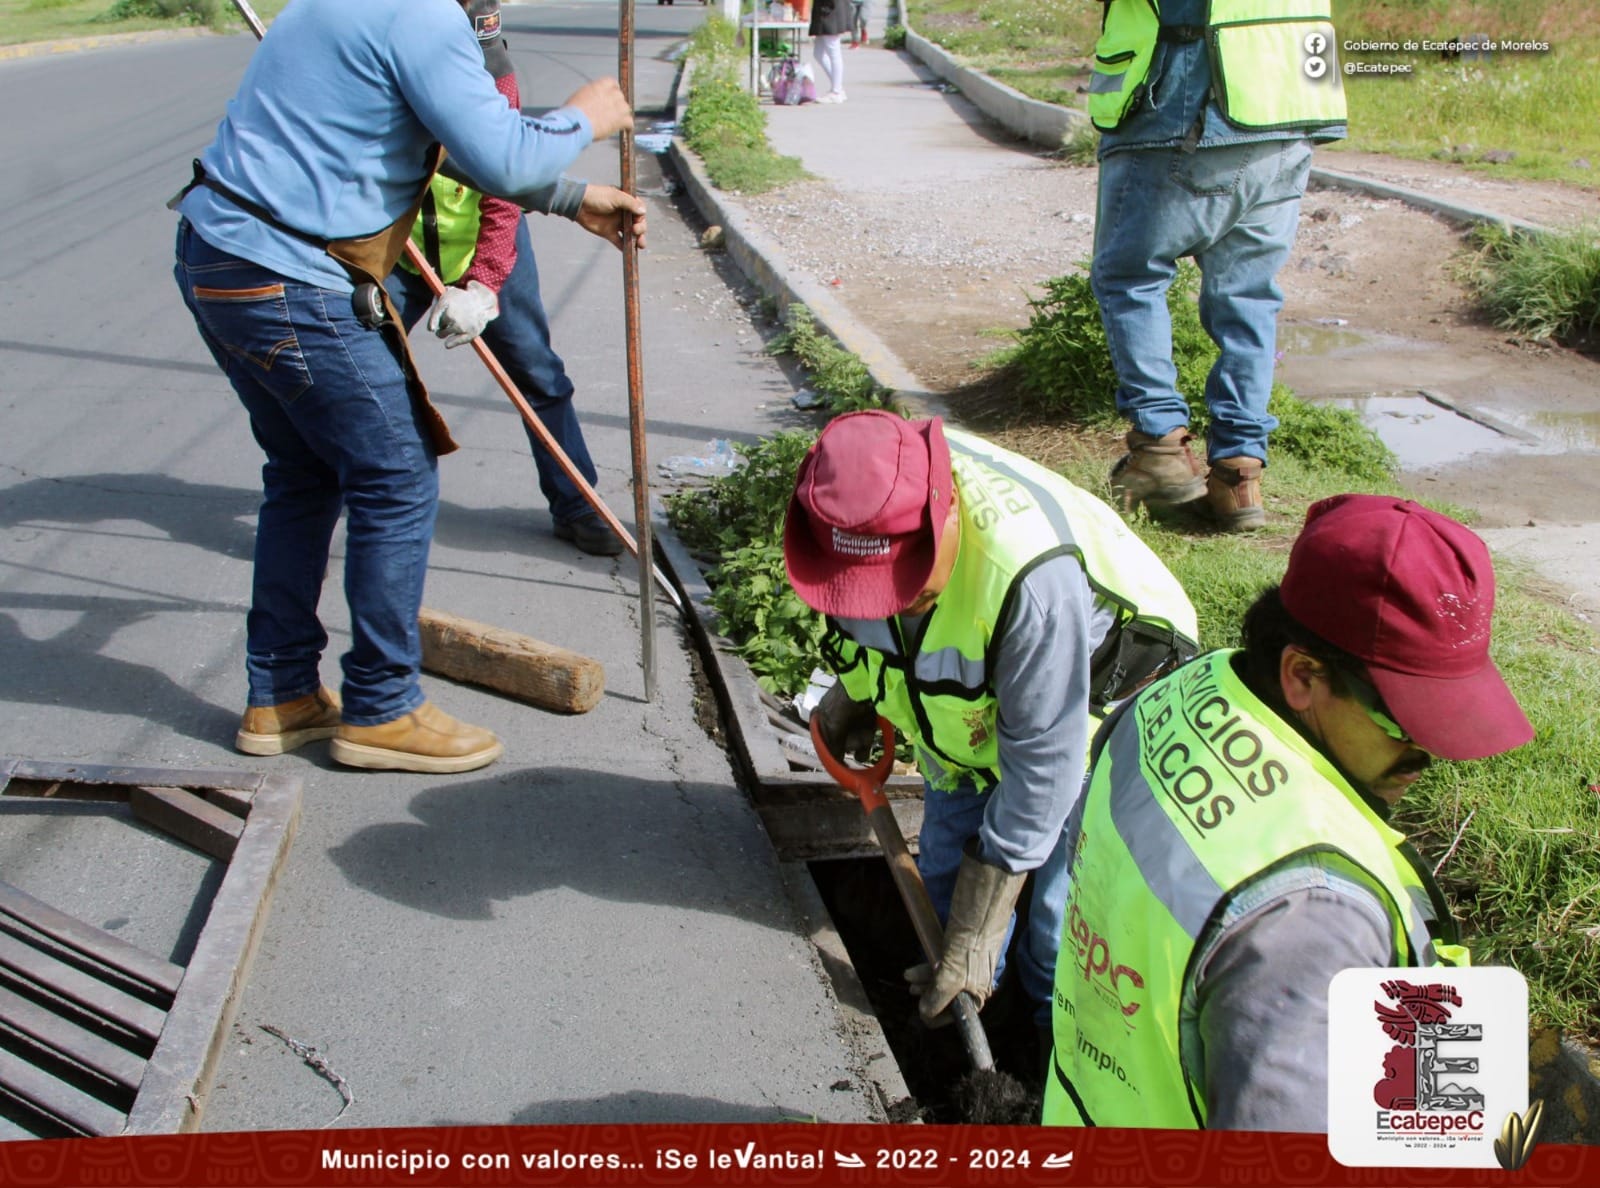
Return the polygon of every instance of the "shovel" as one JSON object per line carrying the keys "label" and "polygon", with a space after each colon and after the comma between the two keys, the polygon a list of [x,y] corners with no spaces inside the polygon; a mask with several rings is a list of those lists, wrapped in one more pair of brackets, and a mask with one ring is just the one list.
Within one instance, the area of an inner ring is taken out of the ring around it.
{"label": "shovel", "polygon": [[[851,768],[832,754],[823,741],[819,725],[813,716],[810,725],[812,742],[825,769],[843,788],[857,795],[889,867],[897,889],[907,909],[928,965],[937,966],[944,948],[942,928],[925,886],[882,789],[893,769],[895,740],[893,725],[880,716],[877,721],[882,737],[883,755],[876,765],[868,769]],[[974,1001],[964,990],[956,995],[950,1007],[964,1046],[976,1072],[993,1071],[994,1059]]]}

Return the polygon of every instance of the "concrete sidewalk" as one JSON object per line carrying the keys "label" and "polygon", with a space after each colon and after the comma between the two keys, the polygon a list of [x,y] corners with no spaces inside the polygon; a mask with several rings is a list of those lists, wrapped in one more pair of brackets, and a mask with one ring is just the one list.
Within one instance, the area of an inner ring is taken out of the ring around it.
{"label": "concrete sidewalk", "polygon": [[[657,600],[656,699],[643,699],[635,563],[589,557],[552,538],[518,418],[475,357],[422,337],[418,362],[463,449],[440,462],[442,496],[426,598],[429,605],[575,650],[606,665],[606,696],[583,716],[547,714],[477,688],[424,676],[425,691],[450,713],[496,730],[507,752],[492,768],[462,776],[362,773],[333,767],[322,744],[262,760],[231,750],[243,698],[243,637],[261,456],[241,410],[173,290],[171,193],[184,181],[255,48],[248,36],[156,40],[0,63],[0,106],[38,116],[0,132],[0,149],[15,166],[0,183],[14,232],[7,267],[34,280],[0,293],[6,432],[0,435],[0,755],[47,761],[273,772],[302,782],[302,817],[204,1107],[205,1130],[320,1128],[340,1113],[340,1094],[264,1026],[316,1049],[356,1096],[337,1126],[882,1120],[905,1087],[865,1021],[838,1000],[825,967],[828,923],[803,872],[780,864],[724,754],[698,722],[691,647],[668,602]],[[641,271],[650,458],[703,453],[710,438],[751,440],[796,423],[790,380],[763,349],[751,290],[674,216],[656,161],[640,154],[639,185],[652,204],[649,251]],[[69,841],[62,818],[35,822],[13,811],[0,817],[0,878],[165,958],[182,963],[194,941],[193,893],[215,885],[208,862],[131,826]],[[620,255],[572,227],[534,219],[541,284],[606,500],[633,528]],[[615,70],[614,4],[508,6],[504,20],[529,107],[557,104],[582,78]],[[705,16],[700,5],[639,8],[639,105],[664,105],[676,70],[669,53]],[[322,676],[335,684],[350,628],[339,581],[340,536],[321,608],[331,637]],[[574,172],[600,182],[617,176],[613,143],[593,147]]]}
{"label": "concrete sidewalk", "polygon": [[[1086,170],[1061,171],[1040,182],[1044,141],[1059,137],[1071,121],[1039,112],[1048,107],[955,64],[942,50],[911,33],[907,52],[887,52],[878,45],[844,52],[846,104],[763,107],[773,150],[796,158],[830,191],[826,200],[869,212],[865,219],[837,225],[840,242],[859,243],[864,227],[880,239],[888,222],[906,239],[908,253],[926,249],[920,233],[929,217],[942,220],[937,237],[943,245],[964,245],[975,255],[999,222],[1066,221],[1084,227],[1080,254],[1087,257],[1094,213],[1093,173]],[[917,360],[904,356],[886,341],[896,327],[901,344],[917,338],[906,333],[904,314],[872,289],[870,260],[853,270],[848,256],[816,242],[818,219],[783,217],[813,198],[803,185],[753,199],[715,191],[689,153],[674,152],[703,218],[726,227],[730,251],[748,276],[785,306],[793,300],[810,307],[818,323],[864,360],[876,379],[923,413],[945,412],[945,402],[917,376]],[[1590,617],[1600,613],[1600,579],[1592,561],[1600,532],[1581,498],[1566,518],[1583,521],[1484,528],[1492,547],[1571,591],[1572,609]],[[1500,210],[1322,165],[1341,157],[1320,153],[1313,186],[1351,191],[1375,201],[1392,201],[1454,224],[1485,222],[1540,234],[1544,227]],[[941,187],[976,196],[964,206],[943,203],[933,216],[919,204],[919,196]],[[1028,312],[975,299],[970,303],[989,312],[987,326],[1021,324]],[[1034,281],[1069,270],[1079,256],[1064,253],[1038,272]],[[1583,447],[1574,446],[1568,466],[1587,475]],[[1481,421],[1482,410],[1444,402],[1458,416]],[[1498,185],[1490,200],[1502,209],[1508,201]],[[948,288],[960,287],[959,268],[950,268]],[[1554,437],[1540,446],[1546,454],[1560,449]],[[827,89],[826,77],[816,65],[820,91]]]}

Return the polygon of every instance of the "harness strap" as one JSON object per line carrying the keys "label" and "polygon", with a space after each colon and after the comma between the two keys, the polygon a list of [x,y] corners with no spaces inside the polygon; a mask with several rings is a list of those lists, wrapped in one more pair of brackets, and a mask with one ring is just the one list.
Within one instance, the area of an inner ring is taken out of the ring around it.
{"label": "harness strap", "polygon": [[179,203],[197,186],[203,186],[218,194],[254,217],[280,231],[324,251],[328,249],[330,241],[317,237],[286,224],[261,205],[239,194],[207,175],[199,158],[192,160],[194,174],[192,180],[167,204],[169,209],[176,209]]}

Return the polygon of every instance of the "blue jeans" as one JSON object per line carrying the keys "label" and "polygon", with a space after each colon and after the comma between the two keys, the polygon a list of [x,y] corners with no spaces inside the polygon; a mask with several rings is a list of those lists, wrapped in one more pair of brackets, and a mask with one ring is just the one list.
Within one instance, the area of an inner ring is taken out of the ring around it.
{"label": "blue jeans", "polygon": [[1189,423],[1188,403],[1177,391],[1167,293],[1181,257],[1193,256],[1203,274],[1198,307],[1202,324],[1221,352],[1206,381],[1205,398],[1211,417],[1207,451],[1211,459],[1245,456],[1266,461],[1268,435],[1278,423],[1267,411],[1275,362],[1276,319],[1283,297],[1274,279],[1291,251],[1311,160],[1311,142],[1303,138],[1220,145],[1185,152],[1178,148],[1138,149],[1110,153],[1100,161],[1097,225],[1091,276],[1118,377],[1117,406],[1138,431],[1157,437]]}
{"label": "blue jeans", "polygon": [[[1042,866],[1034,872],[1026,935],[1018,950],[1018,981],[1034,1008],[1034,1022],[1042,1028],[1050,1025],[1052,995],[1069,887],[1067,842],[1063,833]],[[972,785],[964,782],[950,793],[924,786],[924,815],[920,831],[917,865],[941,924],[946,924],[965,844],[978,833],[987,804],[987,795],[978,793]],[[1015,924],[1014,916],[1005,938],[1008,947]],[[995,977],[1004,971],[1004,951]]]}
{"label": "blue jeans", "polygon": [[[516,262],[498,295],[499,314],[485,329],[481,336],[558,445],[592,487],[598,479],[573,406],[574,385],[566,373],[563,360],[552,348],[547,316],[541,301],[538,273],[526,219],[520,219],[516,235]],[[541,490],[555,521],[573,521],[593,512],[588,502],[532,431],[526,428]],[[408,331],[423,317],[434,297],[420,276],[398,267],[387,280],[387,286]]]}
{"label": "blue jeans", "polygon": [[212,247],[184,221],[179,224],[175,278],[206,345],[249,413],[252,432],[266,455],[255,545],[252,599],[247,621],[248,704],[270,706],[313,692],[320,686],[319,660],[328,638],[316,613],[334,529],[342,508],[348,515],[344,583],[351,619],[352,647],[342,658],[344,721],[369,726],[398,718],[421,705],[419,613],[438,496],[435,451],[418,423],[395,350],[380,332],[359,325],[349,295],[298,282]]}

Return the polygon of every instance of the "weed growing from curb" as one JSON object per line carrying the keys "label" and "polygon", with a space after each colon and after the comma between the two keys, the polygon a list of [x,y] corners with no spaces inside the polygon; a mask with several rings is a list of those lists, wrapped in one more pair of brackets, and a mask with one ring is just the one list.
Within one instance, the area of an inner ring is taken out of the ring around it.
{"label": "weed growing from curb", "polygon": [[1492,225],[1474,230],[1478,251],[1465,268],[1465,279],[1487,315],[1501,328],[1536,341],[1553,339],[1571,347],[1593,343],[1600,323],[1600,228],[1591,227],[1578,232],[1532,236],[1514,233]]}
{"label": "weed growing from curb", "polygon": [[790,306],[784,318],[785,330],[773,340],[768,349],[773,355],[793,355],[811,372],[809,382],[815,391],[827,398],[829,410],[836,414],[871,409],[893,408],[893,392],[877,383],[862,360],[817,329],[809,308],[797,303]]}
{"label": "weed growing from curb", "polygon": [[806,177],[799,159],[774,154],[766,138],[766,117],[756,96],[750,94],[739,80],[744,61],[736,46],[734,26],[719,16],[711,16],[693,35],[688,53],[693,70],[682,127],[687,146],[700,157],[714,186],[725,191],[752,194],[762,193]]}

